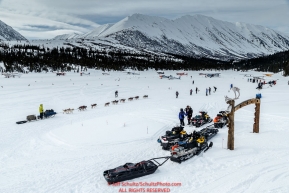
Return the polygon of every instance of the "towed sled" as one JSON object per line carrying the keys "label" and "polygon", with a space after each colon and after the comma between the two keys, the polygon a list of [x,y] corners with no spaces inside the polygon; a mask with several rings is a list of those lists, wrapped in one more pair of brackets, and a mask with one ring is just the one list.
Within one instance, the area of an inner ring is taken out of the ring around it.
{"label": "towed sled", "polygon": [[[40,116],[30,115],[29,115],[25,118],[27,119],[23,121],[19,121],[15,123],[17,124],[22,124],[33,121],[36,121],[40,119]],[[43,114],[43,118],[50,118],[54,117],[57,113],[52,109],[50,110],[46,110]]]}
{"label": "towed sled", "polygon": [[200,115],[196,115],[194,118],[193,117],[191,122],[192,126],[199,127],[207,123],[208,123],[212,122],[212,118],[209,118],[211,117],[207,114],[208,113],[204,111],[200,111]]}
{"label": "towed sled", "polygon": [[[170,157],[169,155],[168,157],[164,157],[154,158],[151,159],[146,161],[142,161],[138,163],[127,163],[123,165],[113,169],[107,170],[103,172],[103,175],[106,181],[110,184],[123,181],[132,179],[152,174],[157,170],[159,166],[163,165]],[[157,159],[164,159],[166,160],[161,163],[158,162]]]}

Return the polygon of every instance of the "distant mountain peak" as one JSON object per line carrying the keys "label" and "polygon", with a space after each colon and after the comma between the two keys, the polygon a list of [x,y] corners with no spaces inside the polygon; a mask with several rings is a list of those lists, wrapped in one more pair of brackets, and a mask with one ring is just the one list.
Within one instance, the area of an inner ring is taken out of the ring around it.
{"label": "distant mountain peak", "polygon": [[64,40],[78,38],[78,36],[82,35],[81,34],[74,32],[73,33],[67,34],[59,35],[53,38],[53,40]]}

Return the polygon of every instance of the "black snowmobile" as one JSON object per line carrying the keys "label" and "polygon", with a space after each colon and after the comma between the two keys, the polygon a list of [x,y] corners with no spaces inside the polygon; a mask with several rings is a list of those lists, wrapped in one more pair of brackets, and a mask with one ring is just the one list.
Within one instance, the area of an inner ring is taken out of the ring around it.
{"label": "black snowmobile", "polygon": [[214,127],[217,128],[223,128],[228,122],[228,116],[227,118],[228,111],[220,111],[219,114],[218,113],[214,120]]}
{"label": "black snowmobile", "polygon": [[[206,126],[208,127],[204,128],[198,132],[200,136],[204,136],[207,141],[214,137],[219,131],[218,129],[215,129],[214,125],[209,125],[211,126]],[[194,136],[194,132],[192,135]]]}
{"label": "black snowmobile", "polygon": [[192,126],[199,127],[207,123],[208,123],[212,122],[212,118],[209,118],[211,117],[207,114],[208,113],[204,111],[200,111],[200,115],[197,115],[193,118],[192,119],[191,124],[192,122]]}
{"label": "black snowmobile", "polygon": [[171,161],[172,161],[180,163],[196,155],[199,155],[202,151],[206,151],[213,146],[213,142],[208,143],[208,141],[218,133],[218,129],[215,129],[213,125],[211,125],[199,131],[194,131],[187,139],[183,141],[179,141],[178,143],[171,147],[171,156],[172,154]]}
{"label": "black snowmobile", "polygon": [[159,142],[162,147],[163,150],[169,150],[171,147],[172,146],[179,141],[181,141],[187,138],[188,136],[188,134],[182,129],[185,127],[180,126],[179,127],[175,127],[170,131],[166,131],[166,134],[164,136],[160,136],[157,141]]}
{"label": "black snowmobile", "polygon": [[176,162],[180,163],[193,157],[196,155],[199,155],[202,151],[206,152],[207,150],[213,146],[213,142],[208,143],[204,136],[200,136],[198,139],[194,139],[192,136],[188,141],[184,142],[180,142],[172,147],[170,151],[171,151],[171,156],[170,160]]}

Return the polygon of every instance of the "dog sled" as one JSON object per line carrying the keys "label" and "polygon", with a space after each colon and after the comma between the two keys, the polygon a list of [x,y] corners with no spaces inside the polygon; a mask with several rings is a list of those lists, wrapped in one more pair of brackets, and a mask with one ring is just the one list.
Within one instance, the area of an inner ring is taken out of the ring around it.
{"label": "dog sled", "polygon": [[[28,115],[26,118],[26,120],[16,122],[16,124],[22,124],[33,121],[37,121],[37,120],[41,119],[39,115],[38,116],[34,115]],[[52,118],[57,114],[53,109],[49,110],[46,110],[43,114],[43,119]]]}
{"label": "dog sled", "polygon": [[87,75],[87,76],[90,75],[90,71],[89,73],[80,72],[80,76]]}
{"label": "dog sled", "polygon": [[56,72],[56,76],[65,76],[66,74],[67,73],[61,72]]}

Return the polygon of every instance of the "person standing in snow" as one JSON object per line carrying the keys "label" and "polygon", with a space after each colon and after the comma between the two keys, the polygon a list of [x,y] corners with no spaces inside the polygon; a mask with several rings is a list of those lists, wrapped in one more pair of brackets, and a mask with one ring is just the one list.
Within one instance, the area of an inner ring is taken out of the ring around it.
{"label": "person standing in snow", "polygon": [[196,95],[198,91],[198,90],[197,86],[196,89]]}
{"label": "person standing in snow", "polygon": [[208,96],[208,89],[206,87],[206,96]]}
{"label": "person standing in snow", "polygon": [[193,79],[192,84],[194,84],[194,80]]}
{"label": "person standing in snow", "polygon": [[191,123],[191,119],[193,114],[193,112],[192,108],[188,105],[185,110],[186,114],[187,114],[188,124],[189,125]]}
{"label": "person standing in snow", "polygon": [[190,95],[192,95],[192,88],[190,91]]}
{"label": "person standing in snow", "polygon": [[118,97],[118,91],[115,91],[115,97]]}
{"label": "person standing in snow", "polygon": [[180,124],[182,126],[184,126],[185,125],[184,120],[184,116],[186,116],[186,114],[181,107],[179,114]]}
{"label": "person standing in snow", "polygon": [[180,92],[176,91],[176,98],[178,98],[179,93]]}
{"label": "person standing in snow", "polygon": [[41,119],[43,119],[44,109],[43,108],[43,104],[40,104],[39,108],[40,118]]}
{"label": "person standing in snow", "polygon": [[231,84],[230,87],[231,90],[233,88],[233,84]]}
{"label": "person standing in snow", "polygon": [[218,88],[214,86],[215,91],[215,93],[217,89]]}
{"label": "person standing in snow", "polygon": [[211,93],[211,87],[209,87],[209,96]]}

